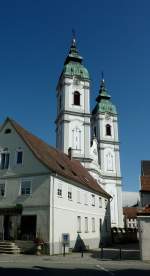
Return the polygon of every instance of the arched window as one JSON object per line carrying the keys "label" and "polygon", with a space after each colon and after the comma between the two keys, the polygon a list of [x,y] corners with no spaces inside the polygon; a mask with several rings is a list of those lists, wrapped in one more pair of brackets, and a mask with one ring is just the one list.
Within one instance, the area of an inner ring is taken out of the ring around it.
{"label": "arched window", "polygon": [[75,91],[74,94],[74,102],[73,100],[74,104],[75,105],[80,105],[80,93],[77,91]]}
{"label": "arched window", "polygon": [[111,127],[108,123],[106,126],[106,134],[107,136],[111,136]]}

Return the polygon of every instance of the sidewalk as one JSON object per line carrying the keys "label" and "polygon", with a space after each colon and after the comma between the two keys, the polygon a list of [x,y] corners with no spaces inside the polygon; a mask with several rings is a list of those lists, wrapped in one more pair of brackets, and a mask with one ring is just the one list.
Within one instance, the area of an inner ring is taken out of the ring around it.
{"label": "sidewalk", "polygon": [[[49,263],[63,263],[68,264],[72,263],[73,264],[77,263],[84,264],[84,263],[91,264],[97,264],[101,261],[109,261],[132,260],[136,261],[135,260],[139,261],[140,259],[140,253],[138,248],[130,246],[130,248],[124,248],[120,246],[120,247],[112,248],[103,248],[103,252],[99,249],[92,250],[88,252],[83,253],[83,257],[82,258],[82,253],[71,253],[64,255],[66,256],[60,255],[56,255],[52,256],[44,255],[39,256],[35,255],[24,255],[22,254],[18,255],[4,254],[0,254],[0,263],[3,262],[7,263],[11,262],[34,263],[36,264],[40,262]],[[121,252],[120,253],[120,248],[121,248]]]}

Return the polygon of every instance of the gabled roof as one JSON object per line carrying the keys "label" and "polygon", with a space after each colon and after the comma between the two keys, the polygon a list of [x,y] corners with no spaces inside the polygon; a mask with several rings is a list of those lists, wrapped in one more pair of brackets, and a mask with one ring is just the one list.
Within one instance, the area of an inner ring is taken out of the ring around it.
{"label": "gabled roof", "polygon": [[50,146],[40,139],[26,130],[13,120],[9,118],[7,118],[3,125],[1,129],[3,129],[4,125],[8,122],[12,125],[18,134],[24,141],[38,160],[42,163],[51,171],[59,175],[76,182],[81,184],[87,188],[88,188],[104,196],[105,197],[110,198],[111,196],[106,192],[105,191],[89,173],[88,170],[83,167],[79,161],[72,159],[71,161],[68,156],[60,151]]}

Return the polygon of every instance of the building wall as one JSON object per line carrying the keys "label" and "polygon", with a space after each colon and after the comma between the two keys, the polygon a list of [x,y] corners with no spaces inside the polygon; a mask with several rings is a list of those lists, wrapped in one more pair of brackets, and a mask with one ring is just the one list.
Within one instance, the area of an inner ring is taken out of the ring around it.
{"label": "building wall", "polygon": [[[0,208],[8,208],[15,207],[17,203],[23,205],[23,210],[22,215],[37,215],[36,226],[36,231],[38,235],[40,232],[44,240],[48,241],[49,235],[49,204],[50,206],[49,197],[49,172],[47,168],[37,160],[34,155],[24,142],[16,132],[13,128],[9,122],[7,124],[2,131],[1,129],[0,136],[0,152],[2,152],[5,147],[10,154],[10,160],[8,169],[0,169],[0,183],[5,183],[5,192],[4,196],[0,195]],[[21,195],[21,186],[22,180],[31,180],[31,193],[27,195]],[[23,152],[23,163],[18,165],[16,163],[16,152],[20,148]],[[4,215],[1,215],[0,222],[1,227],[0,232],[3,232],[3,227]],[[11,133],[5,134],[5,129],[11,129]],[[13,217],[14,222],[15,221],[16,217]]]}
{"label": "building wall", "polygon": [[[38,161],[38,160],[31,151],[25,143],[10,124],[9,121],[1,131],[0,134],[0,154],[5,148],[9,149],[7,150],[10,154],[10,162],[9,167],[6,171],[6,169],[0,170],[0,178],[7,177],[14,177],[19,175],[21,176],[32,175],[37,173],[39,174],[44,173],[48,173],[49,171],[42,163]],[[18,165],[16,163],[16,153],[18,149],[23,151],[23,163]],[[5,134],[5,129],[11,129],[11,133]]]}
{"label": "building wall", "polygon": [[149,261],[150,259],[150,245],[149,241],[150,225],[150,216],[146,216],[142,215],[144,216],[140,216],[137,218],[138,222],[139,236],[140,252],[141,260],[145,261]]}
{"label": "building wall", "polygon": [[[102,197],[102,207],[99,207],[99,195],[93,193],[89,190],[87,190],[81,186],[77,186],[70,182],[66,182],[61,179],[51,177],[51,199],[50,228],[51,226],[50,235],[50,241],[51,253],[62,253],[62,233],[69,233],[70,237],[70,243],[69,247],[74,248],[75,243],[78,235],[82,238],[85,244],[91,248],[98,248],[101,240],[105,242],[110,240],[110,219],[109,206],[105,208],[109,201]],[[77,216],[81,217],[81,230],[78,234]],[[57,191],[58,187],[62,187],[62,197],[58,196]],[[86,232],[85,225],[85,217],[88,218],[88,232]],[[92,231],[92,218],[96,219],[95,220],[95,231]],[[95,195],[95,206],[92,206],[92,194]],[[72,191],[72,198],[70,201],[68,198],[68,191]],[[102,231],[100,234],[100,218],[102,221]],[[105,221],[105,220],[107,220],[107,226]]]}
{"label": "building wall", "polygon": [[142,207],[143,207],[150,204],[150,193],[149,192],[145,192],[141,191],[140,194],[140,202]]}

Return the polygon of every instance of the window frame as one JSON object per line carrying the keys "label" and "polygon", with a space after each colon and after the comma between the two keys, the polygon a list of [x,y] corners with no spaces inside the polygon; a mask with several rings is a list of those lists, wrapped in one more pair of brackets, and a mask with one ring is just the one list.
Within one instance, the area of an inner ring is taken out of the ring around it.
{"label": "window frame", "polygon": [[[0,168],[1,170],[5,170],[9,169],[10,165],[10,152],[7,150],[5,149],[1,151],[0,154]],[[3,163],[3,167],[2,165]],[[6,157],[3,157],[4,156]]]}
{"label": "window frame", "polygon": [[[23,166],[23,157],[24,153],[23,155],[23,149],[19,148],[21,149],[17,149],[16,152],[15,162],[17,166]],[[20,163],[17,162],[18,158],[18,154],[21,153],[22,153],[22,162]]]}
{"label": "window frame", "polygon": [[105,130],[106,136],[112,136],[112,128],[110,124],[106,124],[105,126]]}
{"label": "window frame", "polygon": [[78,106],[80,106],[81,98],[80,92],[78,91],[74,91],[73,94],[73,105]]}
{"label": "window frame", "polygon": [[87,233],[89,232],[88,227],[88,217],[84,217],[84,221],[85,225],[84,224],[85,230],[84,232]]}
{"label": "window frame", "polygon": [[92,202],[92,206],[95,206],[95,195],[93,194],[91,194]]}
{"label": "window frame", "polygon": [[[20,193],[19,191],[20,196],[31,196],[32,194],[32,179],[24,178],[25,179],[21,179],[20,186]],[[25,193],[27,192],[23,193],[22,192],[22,187],[23,189],[22,185],[24,181],[25,183],[25,181],[30,182],[30,193]]]}
{"label": "window frame", "polygon": [[77,216],[77,233],[81,233],[82,232],[81,223],[81,216]]}
{"label": "window frame", "polygon": [[0,189],[0,198],[2,198],[6,197],[6,181],[0,181],[0,186],[3,185],[4,185],[4,194],[2,196],[1,191],[1,186]]}
{"label": "window frame", "polygon": [[62,198],[62,184],[60,183],[58,183],[57,190],[57,196]]}
{"label": "window frame", "polygon": [[92,232],[96,232],[95,221],[95,217],[92,217]]}
{"label": "window frame", "polygon": [[102,201],[102,197],[99,197],[99,208],[102,208],[102,204],[103,206]]}
{"label": "window frame", "polygon": [[68,186],[68,193],[67,191],[68,200],[72,201],[72,187]]}

